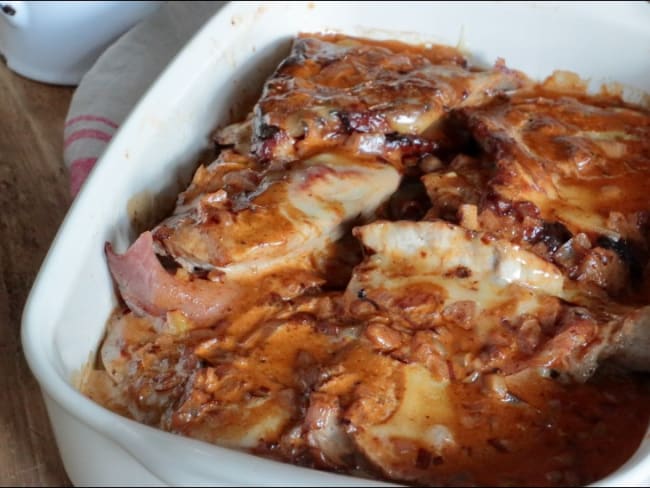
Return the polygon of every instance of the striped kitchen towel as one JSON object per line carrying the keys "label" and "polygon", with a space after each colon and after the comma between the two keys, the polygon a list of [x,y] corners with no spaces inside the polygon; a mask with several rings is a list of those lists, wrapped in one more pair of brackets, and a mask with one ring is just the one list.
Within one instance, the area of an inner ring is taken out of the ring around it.
{"label": "striped kitchen towel", "polygon": [[132,108],[172,58],[189,39],[225,2],[191,2],[169,1],[153,14],[125,34],[106,50],[84,77],[74,94],[67,116],[64,131],[64,161],[69,169],[71,194],[76,195],[110,140]]}

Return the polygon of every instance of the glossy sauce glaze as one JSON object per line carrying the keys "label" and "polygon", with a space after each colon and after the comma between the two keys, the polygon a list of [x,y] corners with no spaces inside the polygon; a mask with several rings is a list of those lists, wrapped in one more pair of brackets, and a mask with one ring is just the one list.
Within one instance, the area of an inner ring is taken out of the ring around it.
{"label": "glossy sauce glaze", "polygon": [[578,91],[535,85],[501,61],[489,71],[469,66],[461,52],[447,46],[411,46],[394,41],[373,41],[339,35],[300,35],[289,56],[269,79],[251,116],[216,132],[217,160],[198,169],[188,189],[180,195],[174,212],[120,255],[107,245],[108,264],[123,301],[109,320],[96,365],[88,369],[82,390],[91,398],[117,413],[174,433],[308,467],[417,485],[573,486],[597,481],[621,466],[644,439],[650,417],[650,285],[649,245],[650,113],[611,96],[592,97]]}
{"label": "glossy sauce glaze", "polygon": [[417,48],[397,42],[373,42],[342,36],[305,36],[296,39],[290,56],[283,61],[265,85],[262,96],[255,109],[253,148],[257,156],[263,160],[292,161],[333,146],[344,146],[355,154],[364,153],[380,155],[399,167],[404,163],[403,158],[430,152],[445,142],[439,127],[441,117],[455,107],[480,105],[498,94],[526,85],[526,76],[499,63],[491,70],[475,71],[468,68],[468,63],[458,50],[446,46],[421,47]]}

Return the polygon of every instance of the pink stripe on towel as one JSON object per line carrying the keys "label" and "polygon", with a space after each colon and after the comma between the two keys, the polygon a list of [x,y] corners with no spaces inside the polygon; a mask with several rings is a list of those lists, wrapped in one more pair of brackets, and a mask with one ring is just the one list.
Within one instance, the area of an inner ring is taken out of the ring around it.
{"label": "pink stripe on towel", "polygon": [[87,158],[78,158],[71,163],[70,170],[70,190],[72,197],[76,196],[82,185],[95,165],[97,158],[95,157],[89,157]]}
{"label": "pink stripe on towel", "polygon": [[110,141],[111,135],[99,130],[91,129],[81,129],[74,132],[64,140],[64,149],[66,149],[69,145],[78,140],[86,138],[100,140],[106,142]]}
{"label": "pink stripe on towel", "polygon": [[80,115],[68,120],[65,124],[66,128],[78,122],[83,121],[89,121],[100,122],[105,124],[112,128],[116,129],[119,125],[107,118],[102,116],[90,115]]}

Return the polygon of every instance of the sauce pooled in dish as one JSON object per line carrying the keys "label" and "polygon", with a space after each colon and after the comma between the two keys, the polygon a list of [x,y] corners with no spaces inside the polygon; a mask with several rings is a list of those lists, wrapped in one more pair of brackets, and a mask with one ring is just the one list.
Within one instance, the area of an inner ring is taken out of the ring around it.
{"label": "sauce pooled in dish", "polygon": [[82,389],[88,396],[117,413],[173,433],[307,467],[417,485],[575,486],[595,482],[619,468],[637,449],[647,430],[650,411],[650,112],[610,96],[591,96],[535,83],[500,60],[488,70],[472,66],[458,50],[445,46],[424,47],[336,35],[304,34],[295,39],[292,51],[265,83],[262,95],[247,119],[216,131],[214,162],[200,166],[170,216],[143,234],[121,255],[106,243],[107,262],[122,300],[109,321],[96,366],[89,370]]}

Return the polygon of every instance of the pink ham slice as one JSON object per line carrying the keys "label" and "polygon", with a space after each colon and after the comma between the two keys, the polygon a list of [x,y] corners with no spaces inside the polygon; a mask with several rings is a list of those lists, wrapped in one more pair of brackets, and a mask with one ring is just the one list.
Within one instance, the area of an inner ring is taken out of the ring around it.
{"label": "pink ham slice", "polygon": [[125,302],[132,310],[156,316],[163,316],[169,311],[180,311],[197,325],[208,325],[228,315],[232,310],[232,304],[241,296],[242,290],[239,284],[231,283],[215,283],[207,280],[197,279],[187,281],[177,278],[165,270],[159,261],[154,251],[152,234],[148,231],[141,234],[132,246],[122,255],[115,254],[110,243],[106,244],[105,249],[111,273]]}

